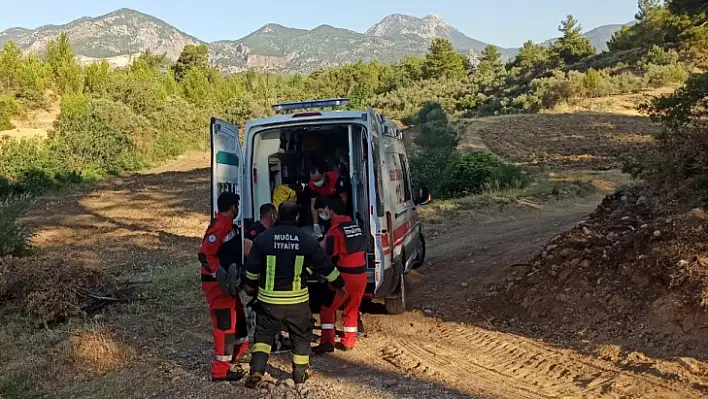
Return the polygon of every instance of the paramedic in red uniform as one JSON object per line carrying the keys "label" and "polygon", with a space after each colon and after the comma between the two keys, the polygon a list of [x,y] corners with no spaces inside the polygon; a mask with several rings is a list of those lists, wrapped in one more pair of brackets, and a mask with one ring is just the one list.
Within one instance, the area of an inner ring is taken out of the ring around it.
{"label": "paramedic in red uniform", "polygon": [[230,364],[234,362],[248,350],[247,322],[245,315],[244,308],[238,295],[226,295],[217,280],[217,270],[220,266],[227,270],[231,267],[242,267],[242,245],[240,237],[237,233],[233,221],[238,213],[240,195],[230,192],[224,192],[219,196],[217,201],[218,213],[206,232],[199,251],[199,259],[202,264],[201,275],[202,287],[208,303],[212,321],[215,356],[211,365],[211,381],[239,381],[243,376],[243,372],[230,370]]}
{"label": "paramedic in red uniform", "polygon": [[331,198],[340,198],[345,205],[350,201],[349,194],[349,186],[344,178],[343,180],[338,172],[322,172],[322,168],[317,166],[312,166],[310,173],[310,179],[308,185],[309,190],[312,194],[310,206],[312,214],[314,232],[321,237],[322,231],[320,225],[321,222],[325,227],[325,232],[327,231],[330,224],[329,220],[323,219],[328,216],[317,212],[315,204],[318,197],[323,196]]}
{"label": "paramedic in red uniform", "polygon": [[335,347],[335,319],[336,311],[343,305],[343,315],[344,335],[340,345],[344,351],[353,349],[357,341],[359,308],[366,290],[367,280],[366,252],[367,240],[360,226],[354,223],[350,217],[346,215],[346,204],[339,198],[330,199],[325,197],[320,197],[317,201],[317,207],[319,211],[330,216],[332,223],[323,243],[326,251],[332,258],[345,283],[347,295],[343,297],[337,295],[329,306],[322,306],[320,313],[320,325],[322,332],[320,345],[312,349],[316,353],[322,353],[333,352]]}

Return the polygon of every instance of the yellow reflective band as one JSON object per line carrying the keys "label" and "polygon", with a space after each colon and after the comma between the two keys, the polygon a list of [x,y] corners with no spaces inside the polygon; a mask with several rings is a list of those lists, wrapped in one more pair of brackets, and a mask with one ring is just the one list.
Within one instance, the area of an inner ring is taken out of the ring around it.
{"label": "yellow reflective band", "polygon": [[257,353],[258,352],[263,353],[270,354],[271,350],[271,345],[263,343],[254,343],[252,351],[253,353]]}
{"label": "yellow reflective band", "polygon": [[276,256],[272,255],[268,255],[267,257],[266,278],[265,283],[265,287],[264,287],[266,291],[273,291],[274,289],[275,278],[276,264]]}
{"label": "yellow reflective band", "polygon": [[335,281],[340,275],[337,269],[335,268],[326,278],[327,281],[330,282],[330,283]]}
{"label": "yellow reflective band", "polygon": [[256,273],[247,272],[246,274],[246,278],[250,280],[257,281],[259,280],[260,275]]}
{"label": "yellow reflective band", "polygon": [[297,255],[295,261],[294,278],[292,287],[294,292],[302,289],[301,275],[302,273],[304,258],[303,256]]}
{"label": "yellow reflective band", "polygon": [[313,273],[312,270],[308,267],[309,268],[305,268],[306,273],[310,275],[314,274]]}
{"label": "yellow reflective band", "polygon": [[277,305],[287,305],[298,304],[309,301],[309,294],[304,294],[306,295],[295,297],[281,298],[277,298],[270,297],[263,295],[263,293],[259,291],[258,296],[257,295],[259,301],[265,303]]}
{"label": "yellow reflective band", "polygon": [[308,365],[309,363],[309,356],[307,355],[301,355],[293,354],[292,361],[295,365]]}
{"label": "yellow reflective band", "polygon": [[308,294],[308,289],[306,288],[304,289],[299,289],[296,291],[271,291],[269,292],[265,290],[262,291],[265,296],[273,297],[278,298],[282,298],[295,297],[304,295]]}

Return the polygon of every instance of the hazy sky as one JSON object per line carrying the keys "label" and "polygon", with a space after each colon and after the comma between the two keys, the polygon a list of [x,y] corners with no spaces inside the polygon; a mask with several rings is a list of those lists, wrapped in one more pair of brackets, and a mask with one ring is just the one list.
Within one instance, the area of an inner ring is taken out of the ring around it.
{"label": "hazy sky", "polygon": [[83,16],[97,16],[125,7],[151,14],[204,41],[241,38],[270,21],[292,27],[310,29],[324,23],[335,26],[363,32],[387,15],[394,13],[408,14],[420,17],[434,13],[440,15],[452,25],[470,37],[504,47],[518,47],[526,40],[542,41],[556,36],[558,23],[569,13],[579,18],[585,31],[603,24],[625,23],[632,20],[637,7],[637,0],[395,0],[316,1],[306,0],[190,0],[27,0],[21,1],[1,0],[0,31],[17,26],[32,28],[47,24],[63,24]]}

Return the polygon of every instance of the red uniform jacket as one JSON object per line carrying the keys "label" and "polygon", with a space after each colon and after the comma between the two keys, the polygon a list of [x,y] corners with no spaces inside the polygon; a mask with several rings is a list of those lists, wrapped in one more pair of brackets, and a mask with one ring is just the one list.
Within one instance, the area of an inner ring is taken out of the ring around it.
{"label": "red uniform jacket", "polygon": [[202,281],[215,281],[215,274],[218,267],[221,266],[228,270],[229,266],[234,263],[241,264],[242,260],[242,247],[240,237],[235,230],[232,219],[221,214],[217,214],[215,221],[209,227],[206,232],[199,251],[199,258],[202,264]]}
{"label": "red uniform jacket", "polygon": [[334,262],[341,273],[354,274],[361,274],[367,272],[366,257],[367,240],[360,226],[354,223],[349,216],[339,216],[332,219],[332,225],[326,236],[326,249],[329,255],[334,258]]}
{"label": "red uniform jacket", "polygon": [[321,187],[317,187],[311,180],[308,185],[310,189],[314,192],[316,196],[326,196],[330,197],[335,196],[338,192],[337,183],[340,177],[337,172],[325,172],[323,175],[325,180],[325,184]]}

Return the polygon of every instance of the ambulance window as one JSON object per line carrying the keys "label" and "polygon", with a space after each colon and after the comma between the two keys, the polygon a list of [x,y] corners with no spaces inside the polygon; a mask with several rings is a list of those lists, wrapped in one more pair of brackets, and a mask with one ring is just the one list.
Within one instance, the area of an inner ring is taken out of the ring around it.
{"label": "ambulance window", "polygon": [[407,160],[404,154],[399,154],[401,167],[403,175],[404,185],[404,194],[405,202],[412,201],[412,190],[410,184],[409,171],[408,167]]}

